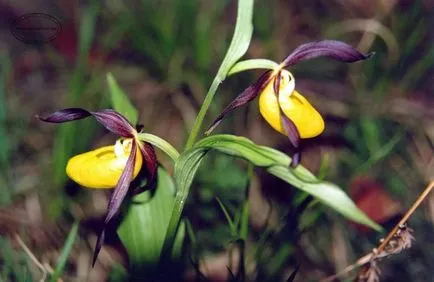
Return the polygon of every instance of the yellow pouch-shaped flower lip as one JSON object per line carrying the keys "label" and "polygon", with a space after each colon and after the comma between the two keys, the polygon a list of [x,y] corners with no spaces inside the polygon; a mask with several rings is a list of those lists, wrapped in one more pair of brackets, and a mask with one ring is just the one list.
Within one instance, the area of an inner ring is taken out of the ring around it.
{"label": "yellow pouch-shaped flower lip", "polygon": [[281,74],[281,81],[280,86],[279,97],[278,99],[273,88],[274,79],[267,85],[260,95],[259,105],[261,114],[268,123],[276,130],[286,135],[285,131],[282,125],[280,114],[280,109],[282,110],[283,114],[291,120],[296,126],[301,138],[311,138],[317,136],[323,132],[325,127],[323,118],[315,108],[300,94],[295,89],[294,79],[289,71],[283,70]]}
{"label": "yellow pouch-shaped flower lip", "polygon": [[[72,180],[81,185],[90,188],[114,188],[116,185],[124,169],[131,150],[132,143],[132,139],[125,139],[122,143],[119,139],[115,145],[102,147],[73,157],[68,161],[66,168],[66,173]],[[142,166],[143,158],[139,148],[137,150],[133,175],[133,179],[137,176]]]}

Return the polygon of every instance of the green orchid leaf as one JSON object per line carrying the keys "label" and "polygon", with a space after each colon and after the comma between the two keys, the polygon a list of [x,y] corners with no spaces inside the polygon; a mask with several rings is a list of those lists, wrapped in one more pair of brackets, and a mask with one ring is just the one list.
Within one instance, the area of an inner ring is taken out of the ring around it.
{"label": "green orchid leaf", "polygon": [[268,172],[276,176],[299,189],[305,191],[351,220],[371,227],[377,230],[381,230],[381,227],[366,216],[341,189],[330,183],[321,181],[305,168],[300,165],[295,169],[288,168],[291,158],[279,151],[265,146],[260,146],[255,144],[247,138],[230,135],[215,135],[204,139],[197,143],[196,148],[202,148],[205,150],[217,150],[224,153],[243,158],[257,166],[266,168]]}
{"label": "green orchid leaf", "polygon": [[289,167],[281,166],[278,165],[267,168],[267,171],[272,174],[299,189],[313,196],[325,205],[327,205],[347,218],[353,221],[370,227],[378,231],[382,231],[382,227],[377,224],[367,217],[354,203],[343,190],[342,190],[337,186],[331,183],[322,181],[317,183],[309,182],[304,182],[298,178],[291,172]]}
{"label": "green orchid leaf", "polygon": [[252,21],[253,13],[253,8],[254,4],[252,0],[238,0],[238,6],[237,19],[234,34],[231,41],[229,48],[223,61],[219,69],[216,77],[221,81],[225,79],[229,71],[232,67],[246,52],[250,44],[251,39],[253,32],[253,25]]}
{"label": "green orchid leaf", "polygon": [[[132,198],[132,202],[127,206],[129,207],[118,229],[118,234],[128,253],[132,275],[146,275],[150,277],[157,274],[158,264],[164,239],[174,204],[175,187],[171,177],[164,169],[159,168],[158,173],[157,187],[152,191],[146,191]],[[178,230],[173,251],[171,254],[171,259],[177,259],[180,255],[185,231],[184,224]]]}
{"label": "green orchid leaf", "polygon": [[[258,167],[270,167],[277,164],[284,166],[289,166],[291,159],[288,155],[272,148],[264,146],[257,145],[247,138],[233,135],[222,134],[220,135],[214,135],[203,139],[198,142],[195,147],[214,149],[227,154],[237,157],[242,157]],[[301,178],[306,182],[318,182],[319,180],[308,170],[302,166],[298,165],[296,169],[291,170],[297,177]]]}
{"label": "green orchid leaf", "polygon": [[178,159],[175,164],[175,184],[177,188],[177,192],[175,197],[175,201],[163,246],[162,252],[160,260],[162,261],[166,261],[170,258],[176,234],[184,207],[189,193],[189,189],[192,183],[194,177],[204,156],[206,155],[206,151],[200,148],[194,148],[183,153]]}
{"label": "green orchid leaf", "polygon": [[115,110],[123,115],[134,125],[136,125],[138,118],[138,111],[132,104],[130,100],[123,90],[120,87],[115,79],[111,73],[107,73],[107,81],[109,88],[110,96],[111,100],[111,104]]}
{"label": "green orchid leaf", "polygon": [[248,70],[257,69],[272,69],[270,70],[276,69],[279,65],[279,64],[273,61],[266,59],[250,59],[248,60],[240,61],[235,64],[228,72],[228,76],[241,72]]}
{"label": "green orchid leaf", "polygon": [[163,249],[163,255],[170,252],[177,225],[179,221],[195,174],[200,164],[207,152],[214,150],[227,154],[245,159],[250,162],[259,167],[264,167],[267,171],[297,188],[312,195],[350,220],[363,224],[380,231],[382,228],[366,216],[341,189],[331,183],[320,181],[310,172],[305,168],[300,165],[295,169],[290,168],[289,164],[292,159],[283,153],[271,148],[257,145],[245,137],[241,137],[230,135],[214,135],[203,139],[196,144],[193,148],[183,153],[175,164],[175,172],[174,176],[177,189],[178,189],[175,202],[175,211],[172,216],[167,235]]}

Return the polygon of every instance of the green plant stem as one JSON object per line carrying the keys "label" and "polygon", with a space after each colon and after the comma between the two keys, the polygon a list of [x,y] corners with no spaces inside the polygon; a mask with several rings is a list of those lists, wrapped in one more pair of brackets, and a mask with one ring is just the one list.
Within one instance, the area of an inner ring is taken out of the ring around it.
{"label": "green plant stem", "polygon": [[189,149],[193,146],[201,128],[204,119],[214,97],[218,87],[225,78],[230,70],[243,55],[244,55],[248,48],[250,43],[253,31],[253,22],[252,24],[254,0],[239,0],[238,3],[237,18],[234,33],[227,52],[209,90],[200,109],[186,143],[185,150]]}
{"label": "green plant stem", "polygon": [[193,145],[198,135],[202,125],[204,119],[207,112],[216,93],[216,91],[219,85],[222,81],[217,77],[216,76],[206,96],[198,114],[189,136],[187,142],[185,146],[185,150],[186,150],[190,149]]}
{"label": "green plant stem", "polygon": [[165,140],[155,135],[146,133],[140,133],[138,134],[139,140],[147,142],[157,147],[163,151],[165,153],[174,161],[178,159],[180,155],[178,151],[169,143]]}
{"label": "green plant stem", "polygon": [[[246,52],[250,43],[253,31],[253,22],[252,24],[254,0],[238,0],[237,18],[233,36],[227,52],[219,69],[205,97],[204,101],[198,114],[185,146],[185,151],[191,149],[195,142],[201,128],[204,119],[214,97],[218,87],[222,81],[226,78],[227,74],[231,68]],[[175,163],[175,171],[174,175],[177,191],[173,208],[171,219],[168,226],[166,236],[162,247],[160,264],[163,269],[170,255],[176,233],[185,203],[189,193],[191,183],[202,158],[207,152],[200,151],[199,153],[189,156],[196,160],[188,169],[180,169],[179,160]]]}
{"label": "green plant stem", "polygon": [[228,72],[228,76],[241,72],[248,70],[257,69],[268,69],[272,70],[278,68],[279,64],[273,61],[266,59],[250,59],[248,60],[240,61],[235,64]]}

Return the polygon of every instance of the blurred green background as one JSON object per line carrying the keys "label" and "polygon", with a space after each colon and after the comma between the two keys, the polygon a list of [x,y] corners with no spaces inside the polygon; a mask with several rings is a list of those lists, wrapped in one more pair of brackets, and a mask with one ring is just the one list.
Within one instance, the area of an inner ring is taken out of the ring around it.
{"label": "blurred green background", "polygon": [[[0,281],[34,281],[53,271],[75,221],[81,221],[61,274],[63,281],[118,281],[123,279],[127,257],[115,232],[109,237],[94,269],[90,270],[90,261],[98,230],[102,223],[108,196],[104,191],[85,190],[68,181],[63,168],[72,155],[100,146],[113,143],[114,139],[91,120],[56,127],[38,122],[33,115],[70,107],[81,107],[94,110],[108,107],[109,103],[106,75],[110,71],[140,112],[139,122],[144,125],[145,131],[164,138],[181,150],[206,92],[228,47],[236,17],[236,1],[181,0],[104,1],[8,1],[0,3],[0,169]],[[340,185],[369,216],[385,227],[391,227],[414,201],[427,183],[434,179],[434,163],[433,28],[433,1],[379,0],[366,1],[276,0],[259,0],[255,2],[253,39],[245,58],[266,58],[279,62],[300,44],[313,40],[336,39],[349,43],[363,52],[374,51],[377,55],[362,63],[347,65],[323,59],[302,63],[292,69],[297,87],[326,118],[326,131],[321,137],[305,142],[303,164],[318,175]],[[342,269],[373,248],[377,243],[380,235],[346,221],[342,217],[315,203],[303,205],[304,196],[258,169],[251,183],[248,198],[250,215],[245,269],[247,280],[284,281],[299,264],[296,281],[316,281]],[[237,257],[228,224],[216,198],[223,202],[230,214],[235,214],[243,201],[248,180],[246,163],[226,156],[211,154],[200,168],[185,211],[193,234],[186,242],[182,275],[185,280],[194,280],[198,271],[213,281],[225,280],[235,263],[228,257]],[[434,195],[430,195],[408,224],[414,229],[415,244],[411,249],[381,262],[382,281],[434,281]],[[251,105],[229,115],[216,131],[246,136],[258,143],[271,146],[287,152],[291,150],[285,137],[275,132],[261,119],[256,106]],[[46,13],[58,19],[63,32],[48,44],[24,44],[12,35],[10,25],[17,17],[30,12]],[[238,94],[259,76],[260,72],[252,71],[229,77],[219,90],[207,119],[206,125]],[[170,172],[174,171],[170,160],[159,152],[159,162]]]}

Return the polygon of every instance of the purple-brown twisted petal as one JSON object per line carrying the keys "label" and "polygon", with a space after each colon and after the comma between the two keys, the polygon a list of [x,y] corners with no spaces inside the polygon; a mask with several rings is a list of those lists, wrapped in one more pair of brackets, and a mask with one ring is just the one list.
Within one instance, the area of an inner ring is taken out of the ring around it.
{"label": "purple-brown twisted petal", "polygon": [[281,80],[281,71],[279,71],[275,77],[274,81],[273,82],[273,86],[274,94],[277,96],[275,97],[279,97],[280,88]]}
{"label": "purple-brown twisted petal", "polygon": [[132,181],[135,161],[137,149],[137,145],[135,141],[133,141],[131,151],[124,169],[112,194],[109,201],[107,211],[104,222],[104,225],[98,237],[95,248],[93,257],[92,266],[94,266],[99,253],[101,249],[104,242],[105,236],[105,227],[113,218],[118,212],[120,207],[128,192],[131,181]]}
{"label": "purple-brown twisted petal", "polygon": [[345,43],[340,41],[330,40],[322,40],[324,41],[314,42],[303,44],[298,47],[285,59],[283,63],[285,68],[286,67],[297,64],[298,62],[315,58],[320,57],[329,57],[333,59],[345,62],[355,62],[360,60],[364,60],[370,58],[374,53],[363,54],[356,49],[349,45]]}
{"label": "purple-brown twisted petal", "polygon": [[247,88],[232,101],[222,112],[213,122],[208,129],[205,134],[211,133],[220,123],[226,114],[227,114],[233,110],[250,102],[258,96],[259,94],[271,80],[272,78],[270,75],[272,71],[271,70],[263,73],[255,83]]}
{"label": "purple-brown twisted petal", "polygon": [[295,149],[296,151],[292,156],[292,160],[290,165],[293,169],[294,168],[299,164],[301,160],[300,143],[301,140],[299,132],[294,123],[287,117],[281,112],[281,119],[283,127],[288,138]]}
{"label": "purple-brown twisted petal", "polygon": [[110,109],[106,109],[101,111],[94,112],[79,108],[68,108],[61,110],[57,111],[49,115],[44,117],[37,115],[36,117],[42,121],[46,122],[55,123],[62,123],[82,119],[87,117],[92,116],[101,124],[108,130],[122,137],[130,138],[134,137],[135,129],[125,117],[119,113],[115,111]]}
{"label": "purple-brown twisted petal", "polygon": [[[292,156],[292,160],[290,164],[290,167],[294,168],[300,163],[301,157],[300,149],[299,149],[301,138],[298,130],[294,122],[284,115],[283,111],[279,108],[281,120],[282,125],[287,136],[291,144],[292,144],[296,151]],[[273,90],[279,101],[280,88],[281,78],[281,72],[279,72],[273,82]]]}
{"label": "purple-brown twisted petal", "polygon": [[145,142],[138,144],[144,160],[147,170],[147,178],[148,180],[147,189],[153,188],[154,184],[155,184],[156,180],[158,165],[156,154],[154,147],[150,144]]}

